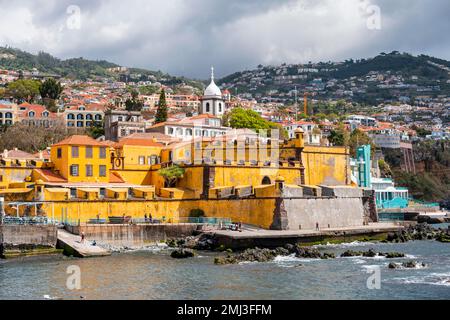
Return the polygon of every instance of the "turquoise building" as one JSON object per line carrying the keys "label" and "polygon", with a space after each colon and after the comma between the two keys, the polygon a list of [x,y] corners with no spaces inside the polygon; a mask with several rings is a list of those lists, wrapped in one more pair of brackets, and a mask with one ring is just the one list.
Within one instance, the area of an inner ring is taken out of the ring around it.
{"label": "turquoise building", "polygon": [[357,158],[351,160],[352,174],[352,181],[360,187],[375,190],[376,202],[378,209],[400,209],[407,208],[409,203],[409,192],[407,188],[396,187],[394,181],[388,178],[377,178],[372,176],[371,145],[363,145],[357,149]]}

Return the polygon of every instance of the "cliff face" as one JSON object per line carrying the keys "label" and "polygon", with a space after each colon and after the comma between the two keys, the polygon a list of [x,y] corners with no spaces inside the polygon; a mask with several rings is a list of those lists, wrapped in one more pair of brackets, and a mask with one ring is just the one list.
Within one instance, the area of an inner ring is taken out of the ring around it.
{"label": "cliff face", "polygon": [[392,174],[396,182],[399,186],[403,186],[409,188],[411,195],[420,200],[441,202],[450,200],[450,142],[446,141],[424,141],[414,145],[414,157],[416,170],[416,174],[407,173],[402,170],[402,158],[400,150],[383,150],[386,159],[392,170]]}

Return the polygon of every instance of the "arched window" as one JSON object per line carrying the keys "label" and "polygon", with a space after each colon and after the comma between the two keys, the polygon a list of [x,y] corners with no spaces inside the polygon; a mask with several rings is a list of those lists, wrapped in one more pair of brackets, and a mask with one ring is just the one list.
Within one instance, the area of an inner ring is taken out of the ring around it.
{"label": "arched window", "polygon": [[42,113],[43,117],[48,117],[49,115],[50,114],[46,111],[45,111]]}
{"label": "arched window", "polygon": [[34,111],[30,111],[28,114],[29,117],[31,118],[35,117],[35,112]]}
{"label": "arched window", "polygon": [[183,134],[183,129],[181,128],[177,128],[176,131],[176,135],[178,136],[182,136]]}
{"label": "arched window", "polygon": [[84,126],[83,121],[78,121],[77,123],[77,127],[83,127]]}
{"label": "arched window", "polygon": [[168,129],[168,134],[171,135],[174,133],[174,129],[170,127]]}
{"label": "arched window", "polygon": [[77,117],[78,120],[83,120],[84,118],[85,117],[81,114],[78,114]]}
{"label": "arched window", "polygon": [[206,103],[206,112],[210,112],[210,103],[208,103],[210,102]]}
{"label": "arched window", "polygon": [[7,112],[5,115],[5,118],[10,119],[12,119],[13,116],[11,112]]}
{"label": "arched window", "polygon": [[192,136],[192,129],[186,129],[186,136]]}
{"label": "arched window", "polygon": [[67,117],[68,120],[74,120],[75,119],[75,115],[73,114],[68,114]]}
{"label": "arched window", "polygon": [[203,130],[202,134],[204,137],[208,137],[208,131],[207,130]]}
{"label": "arched window", "polygon": [[94,117],[90,114],[87,114],[86,116],[86,120],[92,120],[93,118]]}
{"label": "arched window", "polygon": [[80,106],[79,105],[78,110],[83,111],[87,109],[83,106]]}
{"label": "arched window", "polygon": [[95,120],[97,121],[101,121],[102,120],[102,116],[98,114],[96,115],[95,116]]}
{"label": "arched window", "polygon": [[3,113],[0,113],[0,118],[3,118]]}
{"label": "arched window", "polygon": [[219,103],[219,111],[221,114],[222,110],[222,103]]}
{"label": "arched window", "polygon": [[262,181],[262,185],[271,185],[271,181],[269,177],[265,176]]}

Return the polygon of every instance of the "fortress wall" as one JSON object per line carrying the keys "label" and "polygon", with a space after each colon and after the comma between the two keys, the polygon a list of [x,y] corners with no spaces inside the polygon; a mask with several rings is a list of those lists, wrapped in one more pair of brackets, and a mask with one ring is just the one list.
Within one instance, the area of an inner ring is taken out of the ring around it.
{"label": "fortress wall", "polygon": [[328,228],[328,224],[332,228],[362,226],[364,223],[364,210],[362,198],[312,198],[310,199],[284,199],[283,203],[286,211],[288,224],[287,223],[288,230],[315,230],[318,222],[320,228]]}

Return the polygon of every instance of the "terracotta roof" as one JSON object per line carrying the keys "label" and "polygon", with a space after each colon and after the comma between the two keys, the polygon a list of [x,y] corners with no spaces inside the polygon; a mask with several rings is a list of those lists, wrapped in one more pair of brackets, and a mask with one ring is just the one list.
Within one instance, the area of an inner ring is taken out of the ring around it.
{"label": "terracotta roof", "polygon": [[123,183],[125,182],[119,174],[115,172],[110,172],[109,179],[109,183]]}
{"label": "terracotta roof", "polygon": [[103,142],[99,141],[96,140],[88,136],[80,135],[73,135],[53,145],[53,146],[72,145],[77,145],[98,146],[107,146],[107,144]]}
{"label": "terracotta roof", "polygon": [[41,179],[45,182],[62,183],[66,183],[67,181],[66,179],[50,170],[46,169],[35,169],[35,171],[39,174]]}
{"label": "terracotta roof", "polygon": [[[5,158],[14,159],[34,159],[35,157],[34,155],[21,150],[14,150],[7,151],[7,157]],[[5,154],[1,155],[4,156],[5,156]]]}
{"label": "terracotta roof", "polygon": [[128,138],[129,137],[121,139],[118,143],[117,143],[113,146],[118,147],[123,147],[124,145],[141,146],[142,146],[163,147],[164,145],[160,143],[154,141],[150,139],[142,139]]}

